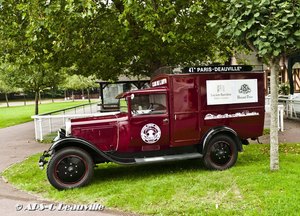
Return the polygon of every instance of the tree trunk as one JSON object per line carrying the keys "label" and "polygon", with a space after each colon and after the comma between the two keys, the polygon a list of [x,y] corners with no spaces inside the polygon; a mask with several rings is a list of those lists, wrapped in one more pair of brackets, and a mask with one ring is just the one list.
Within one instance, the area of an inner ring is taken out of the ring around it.
{"label": "tree trunk", "polygon": [[74,91],[72,89],[72,100],[74,103]]}
{"label": "tree trunk", "polygon": [[271,61],[271,76],[270,80],[271,90],[271,116],[270,135],[270,168],[272,171],[279,170],[279,154],[278,133],[278,84],[279,64],[279,59],[276,59]]}
{"label": "tree trunk", "polygon": [[39,113],[39,91],[35,91],[35,115],[38,115]]}
{"label": "tree trunk", "polygon": [[5,95],[5,96],[7,107],[9,107],[9,105],[8,96],[6,92]]}
{"label": "tree trunk", "polygon": [[91,103],[90,96],[90,91],[88,87],[87,91],[88,99],[89,103]]}
{"label": "tree trunk", "polygon": [[84,100],[85,99],[84,90],[83,88],[82,90],[82,100]]}
{"label": "tree trunk", "polygon": [[51,94],[52,99],[52,103],[54,103],[54,87],[50,88],[52,89]]}
{"label": "tree trunk", "polygon": [[40,105],[42,103],[41,100],[41,92],[39,90],[38,97],[39,95],[39,99]]}
{"label": "tree trunk", "polygon": [[28,105],[26,103],[26,95],[24,91],[24,106]]}
{"label": "tree trunk", "polygon": [[64,90],[64,97],[66,101],[67,99],[67,92],[68,91]]}

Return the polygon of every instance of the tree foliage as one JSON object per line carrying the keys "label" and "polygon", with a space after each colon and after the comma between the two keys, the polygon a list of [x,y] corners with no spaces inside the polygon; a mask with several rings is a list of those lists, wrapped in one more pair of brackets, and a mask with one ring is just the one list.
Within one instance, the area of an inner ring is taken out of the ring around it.
{"label": "tree foliage", "polygon": [[123,0],[103,1],[85,0],[69,1],[53,0],[43,1],[33,0],[29,2],[25,0],[13,1],[9,0],[2,3],[0,16],[3,18],[1,22],[3,38],[7,41],[5,59],[15,61],[18,53],[18,62],[23,64],[33,64],[48,63],[56,69],[63,67],[71,67],[75,65],[78,69],[75,73],[86,75],[95,74],[102,79],[115,79],[120,73],[142,74],[151,74],[158,68],[162,66],[184,64],[195,64],[203,62],[211,62],[223,54],[219,48],[224,44],[216,39],[216,30],[206,25],[209,18],[208,13],[218,8],[215,1],[207,1],[203,2],[182,0],[176,1],[157,0],[153,1],[131,1]]}
{"label": "tree foliage", "polygon": [[210,20],[208,13],[217,9],[216,1],[201,1],[171,0],[173,1],[161,0],[133,1],[130,0],[124,1],[115,0],[114,3],[120,14],[120,20],[125,27],[128,43],[130,50],[128,57],[128,66],[133,73],[141,73],[141,71],[146,71],[151,74],[160,67],[165,66],[200,64],[215,61],[222,53],[220,47],[224,45],[223,40],[217,40],[216,35],[216,29],[207,26],[207,22]]}
{"label": "tree foliage", "polygon": [[152,75],[155,70],[162,66],[184,64],[195,64],[201,62],[211,62],[223,54],[219,48],[225,44],[216,39],[216,29],[206,26],[209,11],[217,9],[215,1],[200,2],[196,1],[168,1],[164,0],[146,1],[131,1],[121,0],[105,1],[79,0],[75,2],[71,1],[50,0],[45,6],[45,21],[48,30],[54,39],[53,44],[57,59],[61,66],[68,67],[76,65],[78,70],[73,72],[87,76],[94,73],[99,78],[107,80],[117,78],[119,74]]}
{"label": "tree foliage", "polygon": [[278,60],[283,55],[289,55],[299,50],[300,44],[300,2],[295,0],[264,0],[260,1],[256,0],[254,1],[242,0],[223,0],[224,4],[226,4],[227,9],[223,14],[219,20],[222,28],[219,28],[219,35],[230,37],[235,43],[247,45],[251,49],[255,51],[261,57],[267,62]]}

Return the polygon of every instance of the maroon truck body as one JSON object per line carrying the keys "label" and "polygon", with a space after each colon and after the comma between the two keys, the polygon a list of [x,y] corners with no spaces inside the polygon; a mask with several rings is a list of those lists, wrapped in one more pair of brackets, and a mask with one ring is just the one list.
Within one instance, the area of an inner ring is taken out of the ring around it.
{"label": "maroon truck body", "polygon": [[[89,163],[94,164],[111,161],[121,164],[134,164],[178,160],[194,158],[203,158],[205,164],[208,168],[221,170],[226,169],[234,165],[237,159],[237,152],[242,150],[242,144],[248,144],[247,139],[255,139],[262,135],[264,122],[264,73],[260,71],[230,71],[226,72],[213,72],[178,74],[166,74],[160,75],[151,80],[151,88],[126,92],[117,97],[126,101],[126,106],[121,108],[121,112],[87,118],[73,119],[68,122],[66,131],[60,131],[60,135],[47,152],[45,152],[40,161],[42,167],[46,162],[43,157],[52,156],[48,166],[48,179],[53,186],[59,189],[78,187],[86,184],[90,179],[89,173],[91,169]],[[69,170],[73,171],[75,161],[82,167],[81,174],[76,180],[72,172],[72,181],[68,180]],[[60,164],[70,163],[70,160],[74,162],[64,168],[60,168]],[[83,155],[77,153],[83,151]]]}

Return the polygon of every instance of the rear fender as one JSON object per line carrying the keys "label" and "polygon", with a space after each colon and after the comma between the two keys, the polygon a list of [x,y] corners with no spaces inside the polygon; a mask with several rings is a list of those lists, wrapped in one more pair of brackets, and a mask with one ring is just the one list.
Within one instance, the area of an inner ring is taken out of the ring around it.
{"label": "rear fender", "polygon": [[207,149],[207,145],[214,136],[218,134],[225,134],[229,136],[234,140],[237,145],[237,148],[239,152],[243,151],[242,143],[236,132],[233,129],[226,126],[222,126],[214,128],[213,128],[208,131],[202,139],[201,144],[202,142],[202,148],[199,150],[203,151],[200,153],[205,153]]}

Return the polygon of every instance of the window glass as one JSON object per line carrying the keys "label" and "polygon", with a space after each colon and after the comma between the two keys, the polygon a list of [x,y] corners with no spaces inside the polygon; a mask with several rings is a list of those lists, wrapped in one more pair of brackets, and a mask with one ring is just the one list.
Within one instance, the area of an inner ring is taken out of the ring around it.
{"label": "window glass", "polygon": [[146,115],[159,114],[163,114],[167,112],[166,98],[166,94],[152,94],[148,95],[135,95],[133,99],[131,101],[131,111],[133,115]]}

